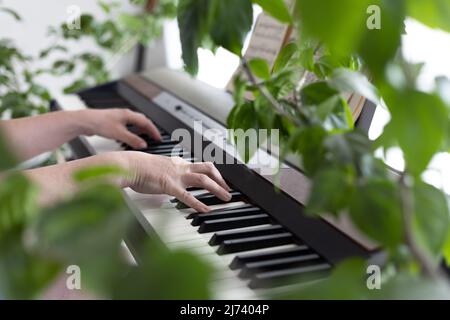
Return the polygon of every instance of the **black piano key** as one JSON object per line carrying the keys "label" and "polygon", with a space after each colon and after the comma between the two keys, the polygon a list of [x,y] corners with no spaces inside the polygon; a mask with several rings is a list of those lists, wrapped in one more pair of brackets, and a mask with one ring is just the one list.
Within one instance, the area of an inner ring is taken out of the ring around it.
{"label": "black piano key", "polygon": [[297,267],[301,267],[319,264],[325,262],[318,254],[312,253],[311,254],[270,260],[245,264],[238,275],[243,278],[251,277],[251,275],[259,273],[291,268]]}
{"label": "black piano key", "polygon": [[188,187],[186,190],[189,192],[198,191],[205,190],[205,192],[207,192],[204,188],[196,187]]}
{"label": "black piano key", "polygon": [[210,246],[219,245],[224,241],[234,239],[239,239],[258,236],[274,234],[281,233],[287,231],[280,225],[273,225],[271,226],[267,226],[254,229],[246,230],[241,230],[223,231],[215,233],[208,242]]}
{"label": "black piano key", "polygon": [[113,99],[93,99],[85,100],[85,102],[89,107],[97,109],[101,109],[120,108],[126,108],[131,109],[129,102],[125,100],[120,98],[115,98],[117,99],[111,98]]}
{"label": "black piano key", "polygon": [[191,223],[191,225],[196,226],[198,226],[205,221],[211,220],[224,219],[222,218],[237,217],[251,215],[252,215],[263,212],[260,208],[254,207],[250,207],[250,208],[234,210],[229,210],[216,212],[212,213],[210,212],[201,214],[197,214],[193,219]]}
{"label": "black piano key", "polygon": [[259,225],[268,224],[272,222],[268,214],[259,214],[255,215],[241,217],[222,219],[216,220],[206,221],[201,224],[198,230],[199,233],[205,233],[226,230],[241,228]]}
{"label": "black piano key", "polygon": [[165,149],[155,150],[151,151],[145,150],[145,152],[156,155],[170,156],[189,155],[191,154],[187,151],[182,149],[177,148],[175,149]]}
{"label": "black piano key", "polygon": [[[226,203],[213,194],[209,193],[205,194],[203,194],[195,197],[203,203],[208,206],[213,205],[223,204]],[[230,191],[231,198],[227,203],[237,202],[243,200],[243,196],[240,192],[236,191],[232,191],[231,193]],[[178,209],[184,209],[188,208],[188,206],[179,200],[178,203],[176,207]]]}
{"label": "black piano key", "polygon": [[149,147],[144,151],[151,152],[149,153],[156,151],[169,151],[174,149],[174,148],[178,149],[182,149],[175,143],[172,145],[157,145]]}
{"label": "black piano key", "polygon": [[[250,204],[243,204],[239,206],[232,206],[225,208],[218,209],[212,210],[209,213],[209,214],[219,212],[223,212],[233,210],[237,210],[249,208],[253,208],[254,206]],[[198,215],[203,213],[195,212],[190,214],[185,218],[188,219],[192,219],[196,217]],[[170,201],[173,202],[177,202],[176,198]]]}
{"label": "black piano key", "polygon": [[273,247],[282,245],[291,244],[295,244],[295,239],[293,235],[287,231],[283,233],[260,236],[251,237],[247,238],[226,240],[221,244],[217,250],[217,253],[220,255],[239,252]]}
{"label": "black piano key", "polygon": [[270,288],[274,287],[297,283],[307,282],[324,278],[328,276],[331,269],[330,265],[326,263],[320,263],[320,264],[309,266],[293,268],[267,272],[259,273],[252,276],[250,281],[248,285],[251,289],[266,288]]}
{"label": "black piano key", "polygon": [[233,270],[243,267],[247,263],[255,262],[264,261],[282,258],[309,254],[314,252],[310,248],[305,245],[300,245],[296,247],[276,250],[272,250],[268,252],[262,252],[243,254],[238,255],[234,258],[229,267]]}

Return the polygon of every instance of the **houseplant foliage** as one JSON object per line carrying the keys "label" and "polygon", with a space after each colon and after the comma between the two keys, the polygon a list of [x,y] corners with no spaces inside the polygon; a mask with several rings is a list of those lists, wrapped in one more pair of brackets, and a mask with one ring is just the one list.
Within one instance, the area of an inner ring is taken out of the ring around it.
{"label": "houseplant foliage", "polygon": [[[51,99],[48,90],[39,83],[36,79],[43,71],[30,69],[30,66],[33,60],[32,57],[23,54],[14,44],[10,39],[0,39],[0,118],[7,112],[6,115],[15,118],[48,111],[48,105]],[[13,11],[7,8],[0,7],[0,16],[7,15],[17,21],[21,21],[20,15]]]}
{"label": "houseplant foliage", "polygon": [[[74,178],[79,183],[79,192],[69,195],[61,202],[48,207],[41,207],[38,202],[39,188],[16,169],[17,162],[0,131],[0,299],[22,299],[39,298],[60,277],[68,277],[66,271],[68,266],[76,265],[80,267],[81,285],[83,291],[100,298],[143,299],[204,299],[210,296],[208,285],[213,270],[201,260],[188,251],[169,251],[158,243],[144,238],[140,248],[139,267],[133,266],[124,260],[120,242],[129,232],[133,232],[132,215],[124,202],[121,190],[106,183],[104,177],[127,174],[116,168],[106,167],[90,168],[76,174]],[[35,77],[49,70],[31,71],[28,65],[33,59],[22,54],[11,41],[0,40],[0,104],[2,112],[8,111],[12,117],[19,117],[47,111],[50,97],[46,89],[35,83]],[[161,9],[155,8],[156,16],[153,21],[147,15],[123,16],[127,26],[120,29],[110,25],[112,21],[101,24],[86,16],[81,18],[88,21],[77,35],[67,35],[71,39],[94,36],[99,41],[105,41],[106,28],[123,34],[113,36],[109,44],[102,42],[103,46],[114,48],[132,34],[140,42],[150,41],[161,27],[161,17],[175,13],[173,1],[160,1]],[[108,80],[99,57],[87,60],[86,79],[93,82]],[[59,75],[75,71],[68,64],[68,60],[60,60],[52,71]],[[43,51],[40,58],[45,59],[56,51],[66,52],[65,46],[59,44]],[[7,14],[20,21],[20,16],[12,10],[0,7],[0,14]],[[101,3],[106,12],[117,5]],[[133,1],[138,5],[144,5],[144,1]],[[154,28],[148,29],[153,22]]]}
{"label": "houseplant foliage", "polygon": [[[58,52],[57,58],[53,60],[49,72],[57,77],[69,74],[75,74],[79,75],[71,84],[63,90],[67,93],[74,92],[90,86],[106,82],[111,79],[110,70],[125,54],[129,52],[139,44],[146,46],[161,36],[164,20],[176,18],[176,0],[129,0],[137,8],[137,13],[131,13],[123,12],[121,3],[117,1],[98,1],[99,5],[106,16],[106,19],[100,20],[90,14],[82,13],[79,20],[79,27],[64,23],[57,27],[49,27],[49,35],[52,39],[50,46],[41,51],[40,58],[50,58],[53,53]],[[70,53],[67,47],[70,43],[89,39],[96,45],[88,52]],[[108,57],[105,59],[105,52]]]}
{"label": "houseplant foliage", "polygon": [[[450,250],[449,205],[447,196],[440,190],[424,182],[421,176],[436,153],[450,151],[450,102],[447,95],[450,88],[450,80],[443,78],[436,79],[435,89],[424,92],[416,85],[422,66],[408,63],[403,57],[401,39],[406,18],[411,17],[431,27],[450,32],[450,5],[449,1],[379,0],[297,0],[292,14],[282,0],[265,1],[261,0],[179,0],[178,15],[184,62],[187,70],[194,75],[198,69],[197,49],[224,47],[241,58],[243,74],[235,79],[235,106],[228,117],[228,126],[232,129],[280,129],[282,155],[293,153],[299,155],[301,166],[312,181],[312,189],[306,208],[308,214],[315,216],[327,213],[337,216],[346,212],[362,233],[379,243],[386,251],[387,257],[383,265],[382,290],[374,293],[366,289],[366,262],[358,260],[346,261],[337,267],[329,280],[300,292],[292,293],[291,297],[356,298],[413,298],[449,298],[450,292],[440,264],[443,258],[446,264],[450,264]],[[298,41],[288,44],[281,52],[273,68],[265,60],[257,59],[246,61],[242,54],[243,42],[252,24],[252,4],[257,4],[280,22],[293,25],[298,34]],[[355,92],[387,108],[392,118],[377,141],[371,141],[354,127],[349,107],[342,93]],[[376,149],[388,150],[393,147],[399,147],[405,159],[405,170],[398,175],[392,174],[381,160],[374,156]],[[372,15],[368,8],[374,4],[379,11],[381,29],[370,29],[366,23]],[[315,74],[319,81],[303,86],[305,74],[309,72]],[[248,160],[254,150],[241,150],[244,159]],[[248,101],[243,98],[245,92],[251,92],[256,99]],[[345,285],[345,295],[340,289]]]}
{"label": "houseplant foliage", "polygon": [[15,162],[4,140],[0,138],[0,171],[2,175],[0,186],[0,299],[27,299],[40,297],[61,276],[69,277],[66,273],[67,267],[75,265],[80,268],[81,286],[85,293],[101,298],[140,299],[207,299],[210,295],[208,284],[213,271],[210,267],[192,253],[182,250],[170,251],[154,241],[144,239],[140,247],[139,266],[134,266],[125,261],[121,247],[121,242],[129,232],[133,232],[132,215],[127,208],[120,189],[105,182],[105,177],[126,174],[117,168],[111,167],[90,168],[79,172],[74,177],[79,184],[80,191],[73,195],[68,195],[65,200],[50,207],[40,208],[37,201],[39,192],[38,188],[23,175],[14,170]]}
{"label": "houseplant foliage", "polygon": [[[51,98],[48,89],[38,81],[41,75],[51,75],[57,77],[72,75],[75,79],[63,90],[67,93],[73,92],[111,80],[111,70],[120,60],[124,55],[128,53],[139,44],[146,46],[161,36],[164,21],[175,18],[177,0],[129,0],[136,8],[135,13],[123,12],[121,3],[116,1],[99,1],[98,4],[106,16],[106,19],[99,19],[88,13],[82,13],[79,19],[79,29],[74,20],[74,26],[64,23],[58,26],[50,26],[48,31],[51,44],[41,50],[37,57],[24,54],[14,43],[11,39],[0,39],[0,116],[5,115],[14,118],[27,116],[48,111]],[[75,53],[69,52],[68,46],[73,45],[80,41],[89,41],[93,44],[89,50]],[[16,12],[8,8],[0,6],[0,15],[9,16],[19,24],[22,20],[21,16]]]}

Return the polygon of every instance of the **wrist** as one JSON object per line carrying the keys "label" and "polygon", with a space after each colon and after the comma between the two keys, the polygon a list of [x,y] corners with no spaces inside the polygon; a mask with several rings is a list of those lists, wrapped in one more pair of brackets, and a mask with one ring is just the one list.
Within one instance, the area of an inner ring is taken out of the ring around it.
{"label": "wrist", "polygon": [[120,152],[114,152],[107,155],[108,158],[113,160],[114,165],[119,167],[123,169],[126,173],[120,178],[119,184],[121,188],[125,188],[130,187],[134,185],[137,179],[138,175],[138,168],[139,158],[137,160],[138,152],[128,151],[124,151]]}
{"label": "wrist", "polygon": [[95,134],[95,125],[93,125],[91,119],[93,118],[89,114],[93,110],[80,110],[76,111],[69,111],[72,113],[71,117],[74,121],[75,122],[75,126],[77,129],[78,135],[80,135],[91,136]]}

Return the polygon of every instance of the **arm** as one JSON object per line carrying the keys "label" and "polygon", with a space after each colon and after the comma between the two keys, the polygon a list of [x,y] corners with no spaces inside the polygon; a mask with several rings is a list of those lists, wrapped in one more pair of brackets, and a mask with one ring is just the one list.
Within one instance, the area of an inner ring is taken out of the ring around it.
{"label": "arm", "polygon": [[210,163],[191,163],[179,158],[172,158],[131,151],[129,152],[111,152],[62,164],[24,171],[41,189],[41,203],[46,204],[53,202],[65,194],[75,192],[76,186],[72,179],[73,174],[79,170],[91,166],[113,165],[118,166],[130,172],[130,177],[114,179],[112,182],[123,188],[129,187],[138,192],[150,194],[168,194],[174,196],[189,206],[200,212],[206,212],[210,209],[186,191],[186,187],[199,187],[208,190],[224,201],[230,201],[229,188],[217,169]]}
{"label": "arm", "polygon": [[89,110],[52,112],[47,114],[31,117],[9,120],[0,122],[0,127],[7,137],[9,141],[9,145],[15,149],[17,155],[22,161],[31,158],[44,152],[53,150],[58,147],[80,135],[99,135],[124,142],[137,149],[145,148],[146,144],[144,140],[126,129],[126,124],[132,124],[139,128],[143,133],[146,133],[158,140],[161,138],[158,131],[151,121],[147,119],[144,115],[124,109],[110,109],[106,110]]}

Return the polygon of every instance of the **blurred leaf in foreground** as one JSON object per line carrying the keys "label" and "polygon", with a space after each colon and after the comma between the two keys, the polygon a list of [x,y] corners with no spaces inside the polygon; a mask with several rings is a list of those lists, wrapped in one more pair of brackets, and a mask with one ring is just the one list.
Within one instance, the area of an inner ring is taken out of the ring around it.
{"label": "blurred leaf in foreground", "polygon": [[148,299],[187,299],[191,300],[208,299],[212,296],[209,286],[213,271],[209,266],[196,255],[186,250],[181,250],[171,251],[166,248],[159,245],[147,243],[144,247],[143,254],[143,258],[138,267],[132,267],[123,279],[119,282],[114,291],[112,299],[137,299],[141,300]]}

